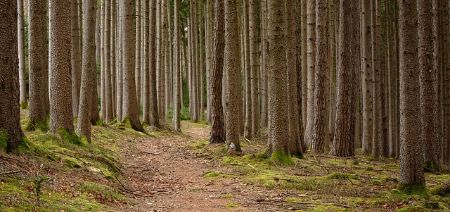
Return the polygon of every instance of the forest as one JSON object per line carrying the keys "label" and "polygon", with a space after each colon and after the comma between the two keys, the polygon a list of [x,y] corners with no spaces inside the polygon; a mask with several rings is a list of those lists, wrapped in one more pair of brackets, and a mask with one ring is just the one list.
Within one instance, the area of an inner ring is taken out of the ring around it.
{"label": "forest", "polygon": [[0,0],[0,211],[450,211],[450,0]]}

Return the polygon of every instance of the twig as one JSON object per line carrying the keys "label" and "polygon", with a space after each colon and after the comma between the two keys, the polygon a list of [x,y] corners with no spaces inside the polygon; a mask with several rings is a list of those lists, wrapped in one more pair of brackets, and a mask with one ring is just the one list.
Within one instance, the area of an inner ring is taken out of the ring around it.
{"label": "twig", "polygon": [[22,172],[23,171],[12,171],[8,172],[0,173],[0,175],[7,175],[14,174]]}

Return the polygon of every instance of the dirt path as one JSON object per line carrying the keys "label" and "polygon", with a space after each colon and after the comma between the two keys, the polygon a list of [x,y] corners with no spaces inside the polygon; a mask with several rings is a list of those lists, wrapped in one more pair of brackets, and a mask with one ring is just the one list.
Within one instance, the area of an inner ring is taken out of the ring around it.
{"label": "dirt path", "polygon": [[189,143],[201,139],[207,138],[209,130],[204,128],[190,128],[182,135],[132,142],[124,150],[123,155],[124,161],[122,162],[124,172],[122,182],[124,189],[134,198],[134,203],[130,204],[125,208],[117,209],[121,211],[236,211],[272,211],[287,210],[282,207],[284,194],[278,194],[274,191],[269,192],[263,188],[246,185],[235,179],[227,179],[212,181],[203,177],[206,172],[213,170],[219,170],[226,169],[215,162],[195,155],[189,147]]}

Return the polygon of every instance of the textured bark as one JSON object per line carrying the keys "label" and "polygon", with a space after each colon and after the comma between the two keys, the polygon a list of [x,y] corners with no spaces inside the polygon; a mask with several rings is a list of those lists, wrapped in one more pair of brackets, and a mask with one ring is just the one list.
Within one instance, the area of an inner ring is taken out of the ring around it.
{"label": "textured bark", "polygon": [[72,91],[72,112],[74,117],[77,117],[78,113],[79,99],[80,92],[81,72],[81,59],[80,38],[79,13],[79,9],[78,0],[71,0],[71,46],[71,56],[70,61],[71,61]]}
{"label": "textured bark", "polygon": [[157,82],[156,75],[157,71],[156,62],[157,58],[156,45],[156,33],[157,35],[156,26],[156,12],[157,0],[150,0],[150,30],[149,34],[150,44],[149,53],[150,57],[149,76],[150,88],[149,86],[150,100],[150,122],[149,124],[153,127],[160,128],[159,119],[158,109],[157,86]]}
{"label": "textured bark", "polygon": [[225,6],[225,42],[224,69],[227,74],[227,78],[226,82],[227,86],[226,93],[227,96],[225,112],[226,110],[226,140],[229,147],[229,153],[234,154],[240,154],[241,150],[239,138],[240,116],[241,110],[239,101],[241,101],[240,96],[241,88],[240,84],[241,80],[239,64],[240,64],[239,45],[239,28],[237,6],[237,0],[226,0],[224,4]]}
{"label": "textured bark", "polygon": [[382,140],[382,109],[381,76],[381,66],[380,62],[381,56],[381,48],[380,50],[381,42],[380,15],[380,0],[371,0],[371,15],[372,19],[371,23],[372,27],[371,35],[372,45],[372,62],[373,98],[373,106],[372,108],[373,112],[372,119],[373,117],[372,144],[372,156],[377,159],[381,154],[383,138]]}
{"label": "textured bark", "polygon": [[[116,70],[117,74],[116,79],[116,116],[117,120],[122,120],[122,116],[123,96],[123,47],[122,42],[123,41],[120,31],[121,33],[122,27],[122,23],[120,20],[120,18],[123,13],[123,11],[120,2],[118,2],[117,5],[117,17],[116,38],[117,42],[116,49]],[[136,79],[136,86],[140,87],[140,83],[139,79]],[[139,93],[137,93],[137,99],[139,98],[140,99]],[[138,104],[139,108],[140,104]],[[142,52],[141,55],[142,57]]]}
{"label": "textured bark", "polygon": [[104,64],[105,64],[104,72],[104,76],[105,96],[102,97],[105,98],[105,109],[106,109],[104,118],[106,122],[111,122],[113,118],[112,91],[112,84],[111,80],[112,70],[111,51],[112,53],[111,44],[111,0],[105,0],[105,18],[104,16],[105,24],[104,22],[105,30],[105,46],[104,50],[105,58]]}
{"label": "textured bark", "polygon": [[71,43],[71,34],[70,25],[71,21],[70,12],[70,1],[50,0],[49,8],[50,8],[49,16],[50,20],[49,33],[49,44],[50,56],[49,68],[50,100],[50,120],[51,126],[50,128],[53,133],[57,133],[61,130],[66,130],[70,132],[74,131],[73,122],[72,106],[71,83],[71,74],[70,59],[71,55],[70,51]]}
{"label": "textured bark", "polygon": [[150,55],[150,1],[144,1],[143,4],[144,31],[143,42],[144,54],[143,61],[144,65],[142,75],[142,97],[143,119],[143,123],[150,124],[150,87],[150,67],[151,69],[150,60],[151,60]]}
{"label": "textured bark", "polygon": [[314,115],[314,101],[315,79],[315,66],[316,50],[315,45],[316,41],[315,20],[316,19],[315,10],[316,0],[307,0],[307,41],[306,39],[307,47],[307,101],[307,107],[306,111],[307,115],[306,125],[304,137],[305,142],[310,145],[311,144]]}
{"label": "textured bark", "polygon": [[211,123],[211,83],[210,76],[212,71],[214,50],[213,51],[214,41],[214,0],[207,0],[206,3],[206,30],[205,34],[206,46],[206,90],[207,100],[206,98],[207,104],[207,114],[206,118],[209,123]]}
{"label": "textured bark", "polygon": [[407,186],[425,186],[425,180],[423,170],[423,144],[420,139],[421,133],[420,115],[420,100],[419,71],[419,65],[417,49],[418,47],[417,24],[418,19],[417,14],[417,8],[416,1],[399,1],[399,39],[400,85],[400,136],[401,141],[400,158],[400,185]]}
{"label": "textured bark", "polygon": [[116,118],[117,98],[117,70],[116,66],[117,62],[117,29],[117,0],[111,0],[111,31],[110,35],[111,39],[111,65],[110,63],[111,69],[111,78],[110,80],[112,89],[111,94],[112,108],[111,106],[113,120],[114,119]]}
{"label": "textured bark", "polygon": [[267,127],[268,123],[268,89],[267,76],[268,76],[267,72],[269,64],[268,58],[268,54],[267,23],[267,0],[263,0],[262,3],[261,9],[262,29],[262,43],[263,41],[262,47],[262,51],[261,55],[262,59],[261,68],[261,80],[262,84],[261,88],[261,127]]}
{"label": "textured bark", "polygon": [[96,105],[93,105],[92,98],[94,89],[96,89],[94,81],[96,73],[96,57],[95,59],[96,52],[95,45],[96,11],[96,0],[88,0],[83,3],[83,47],[82,78],[80,96],[80,104],[78,116],[77,127],[77,132],[81,137],[85,137],[89,142],[91,139],[91,114],[92,110],[91,107],[96,107]]}
{"label": "textured bark", "polygon": [[137,101],[138,105],[141,105],[141,87],[140,83],[141,79],[141,69],[144,67],[140,66],[146,62],[144,61],[140,62],[143,58],[141,54],[142,52],[142,39],[143,41],[141,30],[142,29],[141,24],[141,20],[144,18],[142,9],[142,5],[145,5],[144,0],[136,0],[136,24],[135,22],[136,30],[136,58],[135,56],[136,64],[135,71],[136,87]]}
{"label": "textured bark", "polygon": [[17,27],[18,51],[19,75],[20,97],[20,103],[21,105],[26,104],[27,100],[27,89],[25,81],[25,70],[24,43],[24,9],[23,0],[17,0]]}
{"label": "textured bark", "polygon": [[312,133],[311,141],[312,147],[312,151],[316,153],[324,153],[326,144],[328,140],[329,125],[328,121],[329,109],[328,105],[329,81],[329,62],[328,64],[329,56],[327,22],[328,24],[327,4],[327,0],[318,0],[316,3],[316,53],[315,68],[316,66],[315,75],[314,104],[314,116],[312,121],[313,125],[311,133]]}
{"label": "textured bark", "polygon": [[164,21],[165,17],[165,10],[166,9],[162,8],[163,0],[158,0],[157,9],[157,27],[158,31],[157,42],[157,65],[158,95],[158,108],[160,125],[163,126],[165,125],[165,97],[166,99],[165,92],[165,41],[163,40],[164,36],[164,31],[165,25]]}
{"label": "textured bark", "polygon": [[443,138],[441,147],[441,162],[444,169],[450,170],[450,71],[449,44],[449,21],[449,1],[441,0],[439,7],[440,11],[439,24],[441,29],[439,38],[440,40],[440,63],[439,61],[440,68],[440,72],[442,76],[441,82],[442,86],[442,104]]}
{"label": "textured bark", "polygon": [[172,74],[173,84],[173,127],[175,131],[181,131],[180,124],[180,92],[181,82],[180,75],[179,54],[180,50],[179,37],[179,31],[180,33],[179,26],[179,12],[178,14],[179,6],[179,0],[175,0],[174,5],[174,28],[173,39],[174,43],[173,62],[173,76]]}
{"label": "textured bark", "polygon": [[298,5],[297,1],[285,1],[286,5],[286,51],[286,65],[287,63],[286,72],[287,70],[286,77],[288,96],[288,113],[290,118],[288,122],[289,136],[288,150],[290,154],[295,156],[302,157],[302,149],[301,145],[303,137],[300,133],[300,122],[298,121],[300,118],[298,102],[298,84],[299,73],[297,69],[298,62],[297,57],[297,48],[298,36],[296,28],[296,19],[297,15],[296,13],[296,9]]}
{"label": "textured bark", "polygon": [[121,15],[122,26],[123,54],[123,110],[122,121],[129,121],[133,129],[141,131],[143,130],[142,126],[139,120],[139,115],[138,110],[135,79],[135,73],[134,75],[135,67],[135,29],[133,26],[134,11],[134,7],[133,0],[123,0],[125,1],[120,1],[123,12],[122,17]]}
{"label": "textured bark", "polygon": [[439,100],[438,95],[438,73],[433,64],[435,62],[433,57],[434,39],[432,31],[433,31],[433,5],[432,1],[417,1],[418,13],[418,27],[419,31],[418,42],[419,66],[420,74],[420,98],[421,120],[421,143],[425,144],[425,160],[426,168],[432,171],[439,171],[439,149],[438,118],[439,114],[438,107]]}
{"label": "textured bark", "polygon": [[357,80],[357,70],[359,69],[357,60],[355,59],[360,52],[359,43],[359,30],[358,32],[359,21],[358,17],[359,3],[349,0],[340,0],[339,31],[339,56],[337,74],[337,101],[336,112],[335,135],[333,143],[332,152],[333,155],[341,157],[347,157],[354,156],[355,144],[355,126],[356,100],[355,96],[357,87],[354,82]]}
{"label": "textured bark", "polygon": [[363,0],[361,5],[362,11],[362,25],[361,27],[362,31],[361,35],[362,53],[362,86],[363,124],[363,130],[362,147],[365,154],[371,153],[373,126],[372,114],[373,112],[372,108],[373,106],[372,99],[373,94],[372,87],[373,89],[372,80],[372,66],[371,25],[371,8],[370,1]]}
{"label": "textured bark", "polygon": [[252,111],[253,107],[252,106],[251,77],[250,54],[250,49],[249,26],[249,5],[248,1],[244,1],[244,25],[243,29],[244,37],[244,64],[245,80],[244,78],[245,84],[245,125],[244,136],[248,139],[252,139]]}
{"label": "textured bark", "polygon": [[288,118],[286,111],[288,107],[287,96],[286,56],[285,41],[285,34],[284,15],[284,1],[274,0],[268,0],[268,30],[269,42],[270,62],[270,66],[268,74],[269,101],[269,112],[268,110],[269,119],[268,138],[272,153],[282,152],[287,154],[288,129],[285,125],[285,122]]}
{"label": "textured bark", "polygon": [[20,113],[19,98],[20,94],[18,58],[18,48],[17,25],[17,0],[7,0],[0,3],[0,17],[2,17],[2,21],[0,21],[0,45],[5,48],[0,53],[0,87],[2,88],[0,92],[0,133],[3,137],[7,136],[7,151],[9,152],[17,148],[22,141],[23,133],[20,126]]}
{"label": "textured bark", "polygon": [[224,4],[222,0],[215,0],[215,11],[216,15],[214,19],[214,37],[213,52],[212,69],[210,75],[211,103],[211,123],[212,127],[211,132],[211,136],[209,140],[210,143],[221,143],[225,142],[225,137],[224,120],[222,104],[222,86],[224,54],[225,41],[224,34]]}
{"label": "textured bark", "polygon": [[46,123],[49,110],[48,83],[48,47],[47,43],[48,37],[47,25],[48,27],[47,14],[48,1],[29,1],[29,13],[28,11],[29,18],[29,77],[30,99],[30,110],[29,114],[30,120],[30,124],[29,129],[32,129]]}
{"label": "textured bark", "polygon": [[307,11],[307,1],[309,0],[301,0],[301,33],[300,32],[301,38],[301,63],[302,89],[302,93],[301,91],[302,97],[302,125],[304,130],[306,128],[307,112],[307,100],[308,94],[307,96],[308,90],[307,86],[308,72],[307,45]]}
{"label": "textured bark", "polygon": [[259,11],[260,5],[259,0],[249,0],[249,35],[250,43],[249,41],[250,55],[251,83],[251,87],[252,117],[252,137],[255,137],[259,135],[260,121],[259,88],[258,90],[259,78],[259,71],[260,67],[259,65],[260,27],[260,15]]}

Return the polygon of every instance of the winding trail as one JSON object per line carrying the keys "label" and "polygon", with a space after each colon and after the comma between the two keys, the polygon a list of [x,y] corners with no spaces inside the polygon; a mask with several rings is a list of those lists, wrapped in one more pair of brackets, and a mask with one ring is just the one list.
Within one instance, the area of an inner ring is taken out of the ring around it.
{"label": "winding trail", "polygon": [[236,179],[230,179],[210,180],[203,177],[206,172],[213,170],[226,172],[226,167],[222,167],[216,162],[205,157],[197,156],[189,146],[189,144],[200,139],[207,139],[209,129],[194,126],[184,130],[184,135],[173,135],[127,143],[123,149],[122,154],[123,177],[120,181],[125,191],[133,198],[133,203],[129,204],[124,208],[118,208],[119,211],[274,211],[287,210],[282,208],[284,194],[245,184]]}

